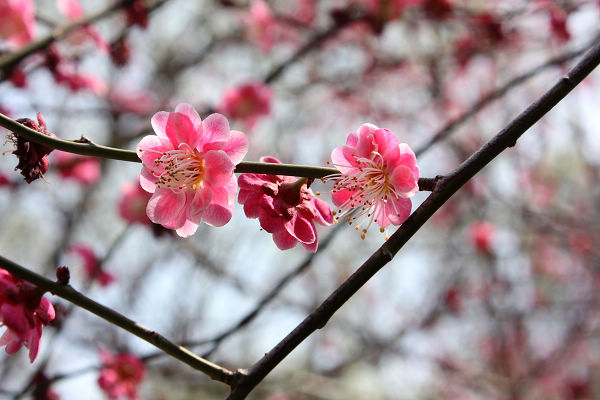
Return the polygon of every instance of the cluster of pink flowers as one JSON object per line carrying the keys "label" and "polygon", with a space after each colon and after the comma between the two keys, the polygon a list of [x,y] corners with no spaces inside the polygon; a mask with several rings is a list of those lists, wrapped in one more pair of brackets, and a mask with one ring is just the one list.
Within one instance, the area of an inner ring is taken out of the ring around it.
{"label": "cluster of pink flowers", "polygon": [[111,399],[117,399],[126,397],[132,400],[138,398],[138,387],[143,379],[145,374],[145,367],[142,361],[137,357],[132,354],[128,353],[113,354],[106,351],[100,351],[100,357],[103,364],[98,381],[99,386],[107,395]]}
{"label": "cluster of pink flowers", "polygon": [[[361,219],[356,225],[363,239],[370,225],[374,222],[380,226],[382,233],[390,224],[399,225],[408,218],[412,206],[410,198],[418,191],[419,170],[414,153],[407,144],[401,143],[393,133],[366,123],[355,133],[350,134],[345,145],[332,150],[332,161],[341,173],[328,176],[325,180],[333,180],[332,199],[339,210],[333,213],[325,202],[314,197],[307,178],[296,179],[289,176],[243,173],[237,181],[240,187],[238,200],[248,218],[258,218],[262,228],[273,235],[273,240],[280,249],[288,249],[300,243],[309,251],[316,251],[318,243],[315,224],[330,225],[334,220],[333,216],[342,217],[357,209],[356,215],[345,217],[351,223]],[[179,104],[173,112],[158,112],[151,121],[157,135],[144,137],[136,148],[143,165],[140,180],[141,188],[152,194],[145,209],[150,220],[176,232],[183,237],[192,236],[201,221],[213,226],[222,226],[231,219],[237,187],[233,172],[235,165],[241,161],[247,150],[247,142],[243,133],[230,130],[226,119],[221,114],[213,114],[203,121],[190,104]],[[133,204],[120,203],[121,212],[128,220],[135,221],[145,200],[141,198]],[[275,157],[262,157],[261,162],[280,163]],[[130,199],[134,198],[135,191],[131,189]]]}
{"label": "cluster of pink flowers", "polygon": [[[329,225],[334,221],[328,205],[323,201],[315,197],[312,192],[307,186],[307,178],[297,179],[288,176],[257,174],[241,174],[238,180],[240,188],[238,199],[239,203],[244,205],[244,212],[248,218],[258,218],[262,228],[273,235],[273,239],[278,248],[284,250],[294,247],[298,242],[302,244],[306,250],[313,252],[317,250],[318,243],[315,222],[321,225]],[[260,162],[275,163],[281,162],[273,157],[263,157]]]}
{"label": "cluster of pink flowers", "polygon": [[29,355],[30,363],[34,361],[39,351],[43,326],[45,326],[55,318],[55,311],[50,301],[43,297],[43,291],[36,286],[14,276],[6,270],[0,268],[0,327],[5,326],[7,329],[0,339],[0,346],[6,346],[7,354],[13,354],[23,346],[29,349]]}

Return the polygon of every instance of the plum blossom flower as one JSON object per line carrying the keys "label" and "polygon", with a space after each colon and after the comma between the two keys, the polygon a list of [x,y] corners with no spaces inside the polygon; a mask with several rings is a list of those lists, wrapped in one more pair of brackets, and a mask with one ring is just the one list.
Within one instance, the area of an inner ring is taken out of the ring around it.
{"label": "plum blossom flower", "polygon": [[73,179],[85,185],[88,185],[96,182],[100,178],[101,174],[100,162],[97,158],[60,151],[55,151],[55,166],[63,179]]}
{"label": "plum blossom flower", "polygon": [[339,218],[354,210],[359,210],[354,217],[347,216],[346,220],[351,223],[362,217],[355,229],[360,230],[363,223],[368,219],[368,226],[360,231],[363,239],[373,220],[380,226],[382,233],[389,224],[400,225],[409,217],[412,205],[410,199],[418,190],[419,171],[414,153],[406,143],[401,143],[391,131],[379,128],[371,124],[363,124],[357,132],[349,135],[345,146],[336,147],[331,154],[333,164],[341,173],[328,176],[325,180],[335,180],[332,190],[332,201],[340,209],[333,214]]}
{"label": "plum blossom flower", "polygon": [[107,286],[117,279],[111,274],[103,270],[100,261],[92,249],[86,245],[78,243],[71,246],[67,249],[67,253],[74,253],[80,257],[88,278],[96,280],[102,286]]}
{"label": "plum blossom flower", "polygon": [[7,354],[13,354],[23,346],[29,349],[29,358],[32,363],[37,356],[41,340],[42,328],[55,318],[55,311],[50,301],[43,297],[43,291],[36,286],[14,276],[9,272],[0,268],[0,327],[4,326],[8,328],[0,338],[0,346],[6,346]]}
{"label": "plum blossom flower", "polygon": [[99,355],[104,366],[101,371],[98,379],[98,383],[101,389],[107,394],[110,399],[116,399],[126,397],[132,400],[136,399],[138,396],[137,390],[139,385],[143,379],[145,374],[145,367],[142,361],[132,354],[128,353],[112,354],[106,351],[101,350]]}
{"label": "plum blossom flower", "polygon": [[219,108],[223,113],[231,117],[244,120],[247,128],[252,129],[259,117],[269,115],[270,111],[270,105],[272,100],[273,94],[272,90],[265,84],[258,82],[251,82],[235,88],[231,88],[225,91],[221,104]]}
{"label": "plum blossom flower", "polygon": [[195,232],[200,221],[212,226],[222,226],[232,218],[237,185],[233,172],[236,164],[240,162],[247,152],[247,141],[245,135],[238,131],[230,131],[227,119],[222,114],[212,114],[203,121],[191,105],[182,103],[176,106],[174,112],[157,112],[150,121],[157,136],[145,136],[137,146],[137,153],[142,161],[143,166],[140,177],[140,183],[143,189],[153,194],[146,209],[148,216],[152,222],[160,224],[169,229],[175,229],[180,236],[187,237]]}
{"label": "plum blossom flower", "polygon": [[[53,149],[47,147],[28,140],[18,135],[14,135],[10,138],[17,148],[12,153],[20,160],[14,170],[19,169],[27,182],[30,183],[39,178],[44,176],[49,167],[49,163],[47,156]],[[17,122],[48,136],[54,137],[56,136],[47,130],[45,121],[41,113],[37,113],[37,122],[27,118],[18,119]]]}
{"label": "plum blossom flower", "polygon": [[[307,251],[316,252],[318,244],[318,240],[315,222],[324,225],[330,225],[333,221],[333,217],[327,203],[315,197],[306,184],[307,178],[296,179],[288,176],[256,174],[241,174],[237,181],[240,187],[238,202],[244,205],[244,212],[248,218],[258,218],[262,228],[273,235],[274,242],[282,251],[294,247],[299,241]],[[281,163],[275,157],[262,157],[260,162]]]}
{"label": "plum blossom flower", "polygon": [[34,11],[34,2],[31,0],[4,0],[0,2],[0,36],[10,44],[14,46],[23,46],[33,38],[36,25]]}

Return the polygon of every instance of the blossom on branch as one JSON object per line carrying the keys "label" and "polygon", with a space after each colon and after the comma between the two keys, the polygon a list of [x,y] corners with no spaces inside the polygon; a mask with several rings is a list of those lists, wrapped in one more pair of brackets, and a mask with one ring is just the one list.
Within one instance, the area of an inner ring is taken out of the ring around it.
{"label": "blossom on branch", "polygon": [[[314,222],[324,225],[330,225],[333,221],[333,217],[327,203],[313,196],[313,192],[307,187],[307,178],[296,179],[288,176],[257,174],[241,174],[237,181],[240,187],[238,202],[244,205],[244,212],[248,218],[258,218],[262,228],[273,235],[274,242],[282,251],[294,247],[298,242],[302,244],[306,250],[313,252],[317,251],[318,239]],[[271,157],[262,157],[260,162],[281,163],[278,159]]]}
{"label": "blossom on branch", "polygon": [[145,367],[142,361],[132,354],[128,353],[112,354],[106,351],[100,351],[100,356],[103,366],[98,379],[98,384],[111,400],[126,397],[132,400],[138,397],[137,389],[145,374]]}
{"label": "blossom on branch", "polygon": [[[28,140],[21,136],[15,134],[9,138],[15,145],[16,149],[11,152],[20,160],[14,170],[19,169],[27,182],[30,183],[39,178],[44,176],[49,166],[47,156],[53,149]],[[37,122],[27,118],[17,119],[19,123],[48,136],[57,137],[47,130],[45,121],[41,113],[37,113]]]}
{"label": "blossom on branch", "polygon": [[232,218],[237,185],[233,172],[236,164],[242,160],[247,151],[247,140],[244,134],[238,131],[230,131],[227,119],[222,114],[212,114],[203,121],[190,104],[178,104],[174,112],[157,112],[151,120],[156,136],[145,136],[137,146],[137,153],[143,165],[140,177],[140,183],[143,189],[153,194],[146,208],[148,216],[152,222],[160,224],[169,229],[174,229],[181,237],[188,237],[195,232],[200,221],[212,226],[222,226]]}
{"label": "blossom on branch", "polygon": [[7,354],[13,354],[23,346],[29,349],[29,358],[32,363],[37,356],[41,340],[42,328],[55,318],[55,311],[50,301],[43,297],[43,290],[32,284],[14,276],[9,272],[0,268],[0,326],[8,328],[0,338],[0,346],[6,346]]}
{"label": "blossom on branch", "polygon": [[62,178],[66,179],[70,178],[75,180],[82,184],[87,185],[95,183],[101,177],[101,171],[100,162],[98,158],[60,151],[56,151],[54,154],[56,159],[54,165],[59,172]]}
{"label": "blossom on branch", "polygon": [[78,243],[69,247],[66,251],[68,253],[74,253],[80,258],[88,278],[89,279],[97,281],[102,287],[107,286],[114,282],[116,278],[111,274],[103,270],[101,260],[97,257],[92,248],[86,245]]}
{"label": "blossom on branch", "polygon": [[[414,153],[406,143],[401,143],[391,131],[379,128],[371,124],[363,124],[357,132],[349,135],[345,146],[336,147],[331,154],[333,164],[341,173],[328,176],[325,180],[335,180],[332,190],[332,201],[340,209],[334,214],[338,219],[355,210],[359,211],[353,217],[347,216],[346,220],[351,224],[359,219],[355,229],[361,231],[361,237],[364,238],[369,227],[374,220],[380,227],[382,233],[388,225],[400,225],[409,217],[412,205],[410,199],[418,190],[419,171]],[[367,226],[361,230],[362,225],[366,222]]]}
{"label": "blossom on branch", "polygon": [[32,0],[4,0],[0,2],[0,38],[4,39],[10,44],[14,46],[22,46],[26,44],[33,38],[36,24],[35,19],[35,15],[34,4]]}

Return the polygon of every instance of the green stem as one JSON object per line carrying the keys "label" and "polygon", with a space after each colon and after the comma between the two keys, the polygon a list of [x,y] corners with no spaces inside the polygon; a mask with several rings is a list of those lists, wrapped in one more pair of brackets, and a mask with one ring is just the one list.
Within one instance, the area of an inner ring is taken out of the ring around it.
{"label": "green stem", "polygon": [[172,342],[156,332],[148,329],[140,324],[109,308],[100,304],[78,292],[70,286],[66,286],[49,280],[42,276],[5,258],[0,255],[0,267],[8,271],[12,274],[33,284],[76,305],[137,336],[184,363],[206,374],[215,380],[229,384],[234,373],[227,369],[202,358],[196,355],[187,349]]}

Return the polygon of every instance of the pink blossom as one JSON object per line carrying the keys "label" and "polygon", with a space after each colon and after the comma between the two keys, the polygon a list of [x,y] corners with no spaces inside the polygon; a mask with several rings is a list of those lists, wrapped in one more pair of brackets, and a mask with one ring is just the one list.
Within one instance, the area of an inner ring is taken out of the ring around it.
{"label": "pink blossom", "polygon": [[139,181],[132,184],[124,184],[121,188],[121,198],[119,201],[118,205],[120,216],[126,221],[132,223],[137,223],[145,225],[153,225],[146,213],[146,209],[148,202],[153,195],[145,190],[140,186]]}
{"label": "pink blossom", "polygon": [[63,179],[71,178],[85,185],[88,185],[96,182],[100,178],[101,174],[100,162],[97,158],[60,151],[55,151],[55,166]]}
{"label": "pink blossom", "polygon": [[[298,241],[307,250],[313,252],[317,251],[318,239],[314,222],[324,225],[330,225],[333,221],[333,217],[327,203],[314,197],[312,191],[306,187],[307,178],[297,179],[288,176],[255,174],[241,174],[238,180],[240,188],[238,202],[244,205],[244,212],[248,218],[258,218],[262,228],[273,235],[274,242],[282,251],[294,247]],[[281,163],[275,157],[262,157],[260,162]]]}
{"label": "pink blossom", "polygon": [[22,46],[26,44],[33,38],[36,25],[34,11],[34,4],[32,0],[4,0],[0,2],[0,38],[4,39],[10,44],[14,46]]}
{"label": "pink blossom", "polygon": [[82,244],[74,244],[67,249],[67,253],[74,253],[80,257],[83,263],[83,266],[89,279],[97,280],[101,286],[107,286],[115,281],[115,277],[111,274],[103,270],[100,261],[94,252],[89,246]]}
{"label": "pink blossom", "polygon": [[0,327],[4,325],[7,329],[0,339],[0,346],[6,346],[7,354],[13,354],[23,346],[29,349],[29,355],[30,363],[34,361],[38,353],[41,340],[42,328],[55,318],[55,311],[50,301],[43,297],[43,291],[36,286],[14,276],[6,270],[0,268]]}
{"label": "pink blossom", "polygon": [[142,361],[132,354],[128,353],[112,354],[106,351],[101,350],[99,355],[104,366],[100,372],[98,383],[102,390],[107,394],[110,399],[117,399],[123,397],[127,397],[132,400],[138,397],[137,389],[145,375],[145,367]]}
{"label": "pink blossom", "polygon": [[95,76],[85,73],[79,72],[75,66],[75,65],[65,61],[61,61],[53,70],[55,82],[63,84],[69,87],[73,91],[77,91],[85,89],[89,90],[102,98],[107,93],[108,88],[105,82],[101,79]]}
{"label": "pink blossom", "polygon": [[492,253],[492,247],[493,243],[496,233],[496,227],[488,222],[482,221],[476,221],[470,226],[469,231],[469,235],[470,241],[475,248],[480,252],[488,255]]}
{"label": "pink blossom", "polygon": [[252,0],[250,9],[248,13],[244,15],[243,21],[246,27],[246,32],[249,38],[249,40],[256,44],[262,51],[266,52],[270,51],[274,44],[276,39],[278,28],[276,19],[269,7],[267,3],[262,0]]}
{"label": "pink blossom", "polygon": [[363,239],[373,220],[380,226],[382,233],[389,224],[400,225],[409,217],[412,205],[410,198],[418,191],[419,170],[414,153],[406,143],[401,143],[391,131],[379,128],[371,124],[363,124],[357,132],[349,135],[345,146],[336,147],[331,154],[333,165],[341,172],[326,178],[335,180],[332,190],[332,201],[339,209],[336,214],[338,219],[353,210],[359,210],[354,217],[345,217],[350,223],[362,217],[355,229],[360,230],[363,223],[368,219],[368,225],[360,232]]}
{"label": "pink blossom", "polygon": [[226,90],[219,108],[222,112],[230,117],[244,120],[247,128],[252,129],[259,117],[269,115],[270,111],[270,106],[273,95],[272,90],[265,84],[258,82],[252,82],[244,85]]}
{"label": "pink blossom", "polygon": [[145,136],[137,146],[137,153],[142,161],[143,166],[140,177],[140,183],[143,189],[153,194],[146,209],[148,216],[152,222],[160,224],[169,229],[175,229],[180,236],[187,237],[193,234],[201,221],[213,226],[222,226],[232,218],[237,185],[233,172],[236,164],[240,162],[247,152],[247,139],[241,131],[230,131],[228,120],[222,114],[211,114],[203,122],[191,104],[178,104],[174,112],[161,111],[155,114],[151,120],[156,136]]}

